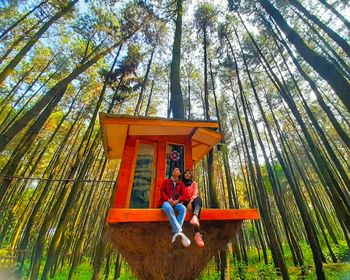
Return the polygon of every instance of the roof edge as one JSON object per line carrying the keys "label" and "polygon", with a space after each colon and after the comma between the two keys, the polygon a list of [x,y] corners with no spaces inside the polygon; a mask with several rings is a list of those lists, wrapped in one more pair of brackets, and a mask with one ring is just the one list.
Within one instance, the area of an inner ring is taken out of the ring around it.
{"label": "roof edge", "polygon": [[201,127],[214,128],[218,128],[219,126],[218,122],[214,120],[199,120],[177,119],[173,119],[158,117],[153,117],[135,116],[125,115],[111,114],[100,112],[99,114],[100,122],[107,123],[124,123],[129,121],[131,122],[135,121],[136,122],[140,122],[157,121],[164,122],[168,124],[172,123],[177,124],[175,123],[181,124],[181,123],[190,125],[191,124],[194,126],[198,125]]}

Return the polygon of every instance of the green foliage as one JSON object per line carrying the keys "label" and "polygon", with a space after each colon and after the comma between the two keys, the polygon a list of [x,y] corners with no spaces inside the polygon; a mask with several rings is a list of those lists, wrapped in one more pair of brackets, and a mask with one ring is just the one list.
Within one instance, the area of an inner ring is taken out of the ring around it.
{"label": "green foliage", "polygon": [[[91,267],[88,262],[84,262],[76,268],[76,270],[73,275],[72,279],[91,279],[92,277],[92,271]],[[57,280],[64,280],[68,279],[70,268],[71,267],[65,267],[61,273],[57,273],[57,275],[52,279]]]}
{"label": "green foliage", "polygon": [[206,32],[214,28],[217,18],[218,12],[215,6],[210,3],[206,2],[199,4],[196,11],[194,16],[197,27],[201,32]]}
{"label": "green foliage", "polygon": [[[349,280],[350,278],[350,264],[329,264],[331,265],[324,264],[324,269],[326,277],[327,280]],[[314,270],[315,269],[307,269],[306,271],[306,275],[302,276],[298,270],[298,272],[292,271],[290,271],[290,274],[291,280],[297,280],[303,278],[301,279],[309,280],[313,280],[317,278],[316,274]]]}
{"label": "green foliage", "polygon": [[249,277],[248,274],[248,268],[245,262],[236,262],[233,266],[233,271],[231,273],[231,279],[247,279]]}
{"label": "green foliage", "polygon": [[137,276],[136,278],[135,276],[127,265],[123,266],[126,268],[122,269],[120,277],[117,279],[124,280],[138,280]]}
{"label": "green foliage", "polygon": [[350,249],[347,245],[345,241],[340,241],[338,246],[335,246],[334,244],[333,248],[332,248],[337,258],[341,260],[342,261],[349,261],[349,258],[347,258],[350,254]]}
{"label": "green foliage", "polygon": [[0,256],[7,256],[8,254],[8,250],[2,249],[0,249]]}
{"label": "green foliage", "polygon": [[259,263],[253,266],[247,266],[245,262],[237,262],[232,266],[231,275],[231,279],[244,279],[248,280],[269,279],[278,279],[278,277],[275,268],[273,264],[269,264]]}
{"label": "green foliage", "polygon": [[209,273],[209,274],[205,272],[198,278],[196,279],[199,280],[219,280],[220,278],[220,273],[217,272],[217,271],[213,271]]}
{"label": "green foliage", "polygon": [[[23,269],[22,270],[22,274],[24,277],[25,280],[26,278],[26,276],[29,275],[30,269],[30,259],[29,261],[28,259],[24,261]],[[20,263],[16,263],[16,270],[17,272],[20,267]]]}
{"label": "green foliage", "polygon": [[275,279],[277,278],[277,274],[275,268],[273,264],[268,264],[260,263],[257,267],[257,279]]}

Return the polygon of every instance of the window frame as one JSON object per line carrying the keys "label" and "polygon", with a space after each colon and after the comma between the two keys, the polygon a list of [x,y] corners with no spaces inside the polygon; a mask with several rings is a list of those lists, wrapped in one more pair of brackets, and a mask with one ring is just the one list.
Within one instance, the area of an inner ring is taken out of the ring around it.
{"label": "window frame", "polygon": [[[136,139],[135,147],[135,151],[134,153],[131,167],[130,178],[129,182],[128,193],[126,197],[125,206],[126,208],[135,209],[149,209],[154,203],[154,194],[156,187],[155,183],[156,183],[157,174],[158,160],[158,150],[159,144],[158,142],[144,139]],[[152,168],[152,172],[151,183],[149,201],[148,208],[130,208],[132,190],[133,190],[134,177],[135,173],[136,164],[138,153],[139,145],[142,144],[150,144],[154,146],[153,164]]]}

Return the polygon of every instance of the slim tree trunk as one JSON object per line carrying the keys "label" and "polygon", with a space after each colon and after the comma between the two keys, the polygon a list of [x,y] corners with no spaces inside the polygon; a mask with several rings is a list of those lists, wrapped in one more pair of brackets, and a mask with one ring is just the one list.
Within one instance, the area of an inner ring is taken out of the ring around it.
{"label": "slim tree trunk", "polygon": [[326,25],[316,16],[309,13],[305,7],[297,0],[288,0],[288,2],[302,13],[306,18],[314,23],[318,26],[332,39],[339,45],[346,54],[350,57],[350,47],[348,43],[341,36]]}
{"label": "slim tree trunk", "polygon": [[[275,266],[279,268],[281,274],[284,279],[289,279],[288,269],[287,269],[282,250],[279,244],[278,238],[269,211],[268,204],[269,206],[268,200],[266,196],[266,192],[262,178],[260,167],[258,161],[257,154],[252,133],[250,129],[250,125],[249,123],[246,109],[243,94],[243,87],[240,78],[236,57],[233,52],[233,57],[235,64],[235,69],[238,82],[238,85],[241,98],[241,103],[243,108],[245,121],[253,156],[255,168],[255,173],[252,162],[250,158],[248,160],[248,164],[251,175],[252,176],[253,184],[256,190],[257,199],[260,211],[265,227],[267,233],[270,241],[271,246],[270,247],[274,262],[275,262]],[[247,150],[247,154],[249,154],[247,144],[248,143],[246,139],[243,140]],[[245,136],[242,123],[240,122],[243,137],[245,138]]]}
{"label": "slim tree trunk", "polygon": [[[66,91],[65,87],[48,105],[29,129],[27,133],[17,147],[13,153],[10,160],[8,161],[6,165],[0,172],[9,176],[13,176],[20,161],[24,155],[31,147],[34,141],[39,133],[41,128],[52,112]],[[3,182],[0,187],[0,202],[3,198],[12,180],[13,179],[7,178]]]}
{"label": "slim tree trunk", "polygon": [[[254,117],[250,111],[251,116],[253,125],[255,129],[259,144],[260,144],[260,149],[262,150],[267,169],[271,183],[273,191],[277,206],[281,215],[285,230],[286,230],[286,235],[289,236],[288,240],[290,240],[290,247],[293,253],[294,253],[293,249],[295,244],[294,237],[289,225],[287,216],[279,194],[278,192],[279,188],[275,179],[274,173],[270,164],[268,157],[261,139],[259,133]],[[243,52],[236,30],[234,29],[238,42],[240,46],[244,64],[247,72],[251,87],[254,93],[255,98],[259,106],[260,112],[263,116],[264,120],[265,121],[264,112],[262,110],[256,89],[249,70],[244,53]],[[303,265],[303,258],[298,253],[298,261],[301,267]],[[264,126],[269,129],[266,125],[266,121]],[[229,41],[227,37],[226,35],[226,40]],[[305,204],[304,207],[305,209]]]}
{"label": "slim tree trunk", "polygon": [[34,68],[34,64],[30,69],[26,71],[23,75],[12,88],[2,101],[0,104],[1,106],[1,110],[4,110],[9,102],[11,102],[11,100],[15,94],[18,87],[25,79],[31,72]]}
{"label": "slim tree trunk", "polygon": [[[277,37],[277,34],[275,34],[271,26],[268,26],[271,31],[272,31],[274,36],[273,35],[274,40],[278,39],[283,45],[292,59],[294,64],[297,68],[299,72],[302,76],[309,84],[311,88],[315,94],[317,98],[317,100],[320,106],[327,115],[330,121],[337,132],[349,149],[350,147],[350,139],[346,132],[343,129],[333,114],[330,109],[324,101],[322,97],[322,95],[318,88],[316,84],[310,77],[302,68],[296,57],[294,55],[289,47],[283,39]],[[281,56],[284,60],[284,57],[277,41],[275,41],[277,47],[279,48]],[[264,22],[267,24],[269,23],[263,17]]]}
{"label": "slim tree trunk", "polygon": [[[286,68],[288,72],[291,77],[294,84],[299,97],[301,100],[305,110],[311,122],[315,128],[316,132],[320,138],[330,158],[333,162],[335,166],[337,171],[340,175],[342,180],[346,187],[347,185],[350,192],[350,181],[344,168],[340,162],[329,142],[327,138],[325,133],[317,121],[314,115],[303,96],[303,94],[294,76],[288,66],[288,64],[282,56]],[[272,55],[272,59],[275,63],[276,67],[280,74],[283,83],[286,84],[282,74],[275,60]],[[289,95],[291,99],[291,94],[289,94]]]}
{"label": "slim tree trunk", "polygon": [[343,209],[342,214],[342,218],[350,225],[350,208],[349,202],[348,195],[342,188],[339,184],[328,163],[324,157],[321,152],[315,144],[294,102],[287,92],[267,61],[265,57],[262,53],[259,47],[250,33],[244,24],[243,20],[240,18],[254,45],[259,54],[259,59],[262,65],[270,79],[280,93],[282,97],[288,105],[290,109],[297,121],[301,128],[307,142],[309,148],[315,160],[317,167],[319,168],[324,179],[328,184],[333,195],[340,207],[344,208]]}
{"label": "slim tree trunk", "polygon": [[319,0],[319,2],[320,2],[328,9],[340,19],[347,28],[349,33],[350,31],[350,22],[341,14],[330,4],[325,0]]}
{"label": "slim tree trunk", "polygon": [[0,40],[4,38],[4,37],[16,27],[25,19],[31,14],[37,10],[43,5],[48,2],[48,0],[44,0],[23,16],[6,29],[4,30],[0,36]]}
{"label": "slim tree trunk", "polygon": [[180,71],[181,49],[182,26],[183,4],[183,0],[176,0],[176,16],[177,14],[174,40],[172,54],[171,70],[170,79],[171,80],[170,87],[171,96],[170,101],[170,109],[173,114],[173,118],[178,119],[185,119],[184,110],[183,99],[182,95],[180,79]]}
{"label": "slim tree trunk", "polygon": [[54,97],[57,93],[64,88],[73,80],[86,70],[93,65],[103,57],[109,53],[114,49],[119,46],[133,34],[129,34],[126,38],[121,40],[113,45],[113,46],[98,54],[93,58],[82,65],[76,67],[71,74],[51,88],[40,100],[30,109],[5,132],[0,135],[0,153],[12,139],[18,133],[47,105]]}
{"label": "slim tree trunk", "polygon": [[151,85],[151,87],[149,95],[147,104],[145,112],[145,116],[148,116],[148,114],[152,98],[153,91],[154,85],[154,80],[152,80]]}
{"label": "slim tree trunk", "polygon": [[4,69],[0,74],[0,84],[12,73],[14,69],[18,64],[31,49],[34,45],[49,28],[49,27],[69,11],[78,1],[79,0],[74,0],[70,2],[69,2],[67,6],[53,16],[49,21],[44,24],[41,28],[29,41],[23,48],[12,60]]}
{"label": "slim tree trunk", "polygon": [[[328,60],[329,60],[343,73],[344,77],[348,78],[349,80],[350,70],[350,66],[346,63],[342,57],[342,55],[338,54],[334,48],[330,44],[326,39],[325,36],[321,35],[317,29],[306,19],[301,15],[300,15],[298,11],[294,11],[297,15],[308,27],[316,36],[316,38],[311,34],[307,33],[308,36],[311,40],[315,45],[319,47],[321,51],[325,54]],[[328,51],[329,52],[334,56],[329,55]],[[343,57],[346,58],[346,56]]]}
{"label": "slim tree trunk", "polygon": [[26,39],[30,33],[37,28],[37,26],[41,24],[43,20],[44,19],[40,19],[39,21],[23,34],[16,39],[12,44],[6,51],[2,56],[0,59],[0,64],[2,64],[11,53],[20,43],[24,41],[25,37]]}
{"label": "slim tree trunk", "polygon": [[[24,97],[27,96],[28,92],[33,88],[36,83],[42,76],[47,69],[51,64],[55,56],[50,59],[50,60],[40,72],[34,80],[30,84],[26,90],[25,90],[21,96],[19,96],[12,106],[12,107],[5,118],[3,120],[1,124],[0,123],[1,132],[6,131],[7,128],[11,125],[13,121],[27,104],[27,102],[25,103],[21,109],[16,112],[15,116],[6,124],[7,120],[11,118],[13,111],[15,111],[14,108],[18,108],[18,104],[22,101],[23,102]],[[10,101],[11,100],[7,101],[10,102]]]}
{"label": "slim tree trunk", "polygon": [[274,19],[277,24],[285,34],[287,38],[295,47],[301,55],[313,68],[317,73],[326,80],[340,99],[344,104],[348,111],[350,111],[350,99],[348,95],[350,91],[350,84],[342,75],[337,68],[322,56],[317,53],[313,50],[307,45],[296,31],[290,27],[278,10],[273,6],[269,0],[259,0],[259,2],[269,15]]}
{"label": "slim tree trunk", "polygon": [[155,43],[152,49],[151,55],[148,63],[144,79],[143,80],[140,92],[136,106],[134,114],[136,117],[136,115],[140,115],[141,107],[142,102],[147,81],[148,81],[148,77],[152,63],[153,57],[156,47],[156,43]]}

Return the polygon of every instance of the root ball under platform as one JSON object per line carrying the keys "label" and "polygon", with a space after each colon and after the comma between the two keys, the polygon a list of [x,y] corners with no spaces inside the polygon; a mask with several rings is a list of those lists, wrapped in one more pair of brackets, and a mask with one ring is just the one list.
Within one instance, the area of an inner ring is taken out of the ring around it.
{"label": "root ball under platform", "polygon": [[118,223],[109,226],[109,231],[108,238],[115,248],[126,260],[135,274],[142,280],[164,280],[168,279],[177,280],[189,280],[198,277],[209,261],[219,250],[225,250],[227,244],[239,229],[242,221],[201,221],[201,231],[205,245],[204,249],[197,247],[193,238],[194,233],[192,225],[185,224],[183,228],[185,235],[191,239],[191,246],[187,248],[182,247],[180,238],[171,245],[172,232],[169,222]]}

